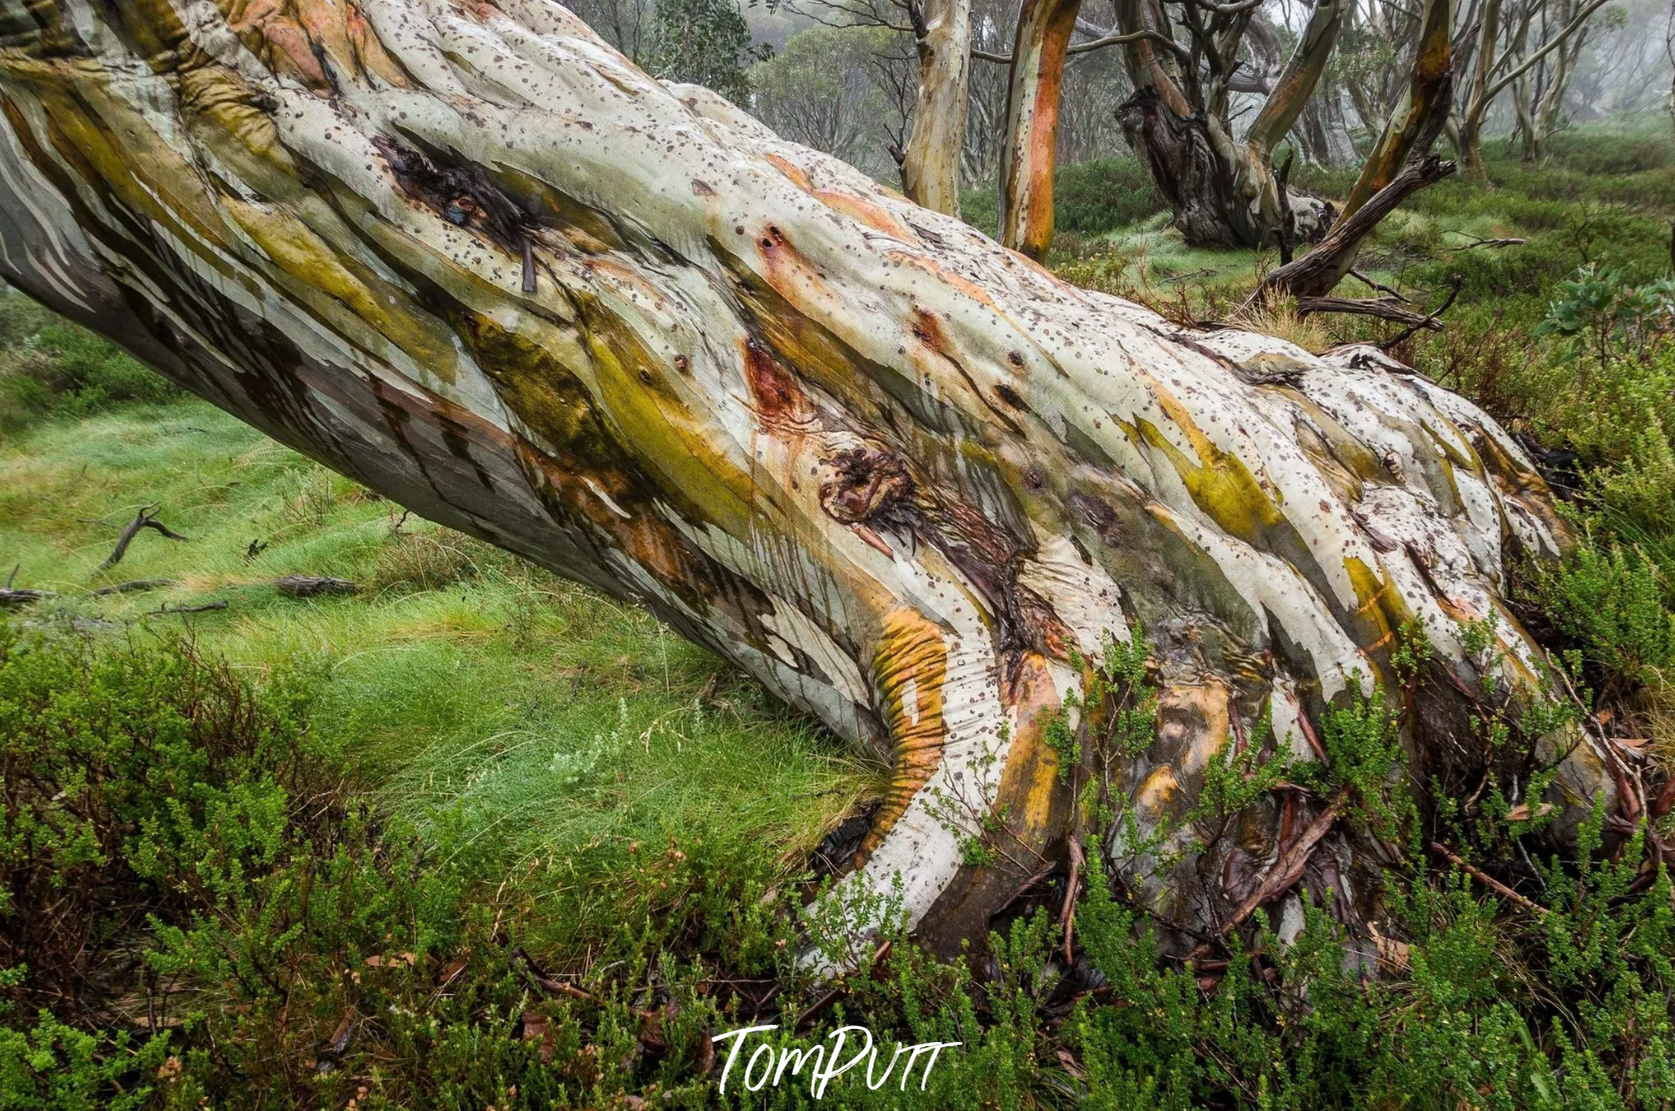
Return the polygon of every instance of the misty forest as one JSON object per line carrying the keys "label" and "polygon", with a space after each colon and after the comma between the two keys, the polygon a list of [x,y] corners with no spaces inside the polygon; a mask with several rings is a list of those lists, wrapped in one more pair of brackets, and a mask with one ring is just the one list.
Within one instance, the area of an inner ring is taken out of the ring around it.
{"label": "misty forest", "polygon": [[349,0],[39,0],[0,12],[0,1109],[562,1108],[1675,1109],[1675,8],[1666,0],[353,0]]}

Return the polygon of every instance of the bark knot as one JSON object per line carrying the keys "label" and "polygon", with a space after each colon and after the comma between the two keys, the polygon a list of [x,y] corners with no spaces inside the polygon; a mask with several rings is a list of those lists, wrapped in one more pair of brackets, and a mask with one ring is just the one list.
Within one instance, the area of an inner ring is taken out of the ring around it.
{"label": "bark knot", "polygon": [[845,524],[858,524],[887,513],[899,506],[913,493],[914,485],[904,463],[891,453],[864,447],[841,450],[824,462],[819,494],[822,506],[833,519]]}

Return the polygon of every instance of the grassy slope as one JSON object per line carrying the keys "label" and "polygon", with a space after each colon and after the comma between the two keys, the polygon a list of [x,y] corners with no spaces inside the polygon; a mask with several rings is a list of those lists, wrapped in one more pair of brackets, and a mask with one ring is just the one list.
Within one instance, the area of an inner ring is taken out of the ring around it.
{"label": "grassy slope", "polygon": [[[199,401],[125,408],[73,422],[53,422],[10,439],[0,457],[0,557],[22,583],[64,595],[34,612],[148,627],[189,621],[202,646],[244,668],[263,669],[294,653],[322,655],[333,676],[315,720],[333,733],[386,803],[434,828],[444,855],[469,847],[510,871],[541,861],[565,897],[546,920],[556,947],[612,928],[611,904],[632,843],[695,843],[799,867],[826,827],[872,786],[874,774],[826,736],[642,613],[561,581],[501,552],[410,516]],[[272,578],[291,573],[338,575],[366,585],[357,597],[295,600],[271,589]],[[99,570],[122,526],[145,503],[161,504],[161,521],[192,539],[182,544],[142,530],[118,567]],[[84,591],[120,581],[167,577],[178,587],[94,598]],[[148,613],[227,600],[227,609],[183,616]],[[258,539],[268,546],[253,560],[245,554]]]}
{"label": "grassy slope", "polygon": [[[1417,195],[1377,230],[1358,269],[1380,281],[1426,285],[1441,270],[1455,269],[1446,257],[1478,239],[1530,237],[1570,248],[1562,262],[1569,269],[1594,257],[1620,262],[1628,255],[1656,271],[1668,266],[1668,232],[1660,217],[1675,215],[1675,149],[1669,142],[1667,116],[1660,114],[1559,135],[1549,163],[1536,170],[1504,155],[1497,140],[1485,152],[1496,192],[1456,177]],[[1197,301],[1223,302],[1244,293],[1262,271],[1277,264],[1277,252],[1205,250],[1188,246],[1168,224],[1168,216],[1136,159],[1124,158],[1064,167],[1056,184],[1057,216],[1053,265],[1073,281],[1148,300],[1173,298],[1185,286]],[[1298,167],[1293,183],[1325,197],[1341,197],[1353,182],[1353,169]],[[973,225],[991,232],[996,220],[993,190],[962,193],[962,210]],[[1612,216],[1637,215],[1633,236],[1620,235]],[[1528,277],[1544,286],[1550,276],[1544,258]],[[1372,295],[1351,278],[1340,291],[1347,296]],[[1507,263],[1520,267],[1519,252],[1512,252]]]}

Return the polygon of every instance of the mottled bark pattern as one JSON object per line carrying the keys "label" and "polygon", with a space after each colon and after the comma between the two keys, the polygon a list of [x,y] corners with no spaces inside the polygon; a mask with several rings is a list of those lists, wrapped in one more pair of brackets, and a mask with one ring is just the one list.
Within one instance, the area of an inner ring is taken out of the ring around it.
{"label": "mottled bark pattern", "polygon": [[[649,609],[849,739],[892,758],[897,776],[843,890],[896,892],[930,944],[952,950],[1064,845],[1074,814],[1046,728],[1081,678],[1071,661],[1138,627],[1155,646],[1163,700],[1159,743],[1122,774],[1141,828],[1188,812],[1210,753],[1271,712],[1280,743],[1297,744],[1309,717],[1387,673],[1394,628],[1421,617],[1448,666],[1473,683],[1453,619],[1493,621],[1509,679],[1528,679],[1538,654],[1497,596],[1512,551],[1553,551],[1558,529],[1544,485],[1506,434],[1464,401],[1363,350],[1323,359],[1259,335],[1184,330],[1133,304],[1071,287],[949,217],[917,207],[834,159],[785,143],[714,94],[652,81],[549,0],[69,0],[6,2],[0,50],[0,273],[227,410],[403,504]],[[1236,869],[1210,860],[1148,891],[1158,911],[1207,934],[1252,890]],[[1371,863],[1335,830],[1321,843],[1347,876],[1339,911],[1352,921],[1372,905]],[[1611,790],[1597,752],[1584,739],[1568,757],[1556,796],[1570,804]],[[1277,806],[1255,818],[1243,842],[1259,869],[1288,818]],[[964,850],[986,822],[998,862],[979,867]],[[1445,683],[1422,706],[1414,721],[1447,721]]]}

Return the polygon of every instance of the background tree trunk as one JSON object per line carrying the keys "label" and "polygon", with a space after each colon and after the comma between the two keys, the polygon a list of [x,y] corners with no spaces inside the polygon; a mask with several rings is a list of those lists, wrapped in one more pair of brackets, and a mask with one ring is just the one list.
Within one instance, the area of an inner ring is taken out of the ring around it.
{"label": "background tree trunk", "polygon": [[[1445,672],[1476,685],[1454,619],[1488,620],[1505,654],[1489,666],[1524,690],[1541,657],[1498,596],[1512,554],[1552,552],[1561,533],[1543,483],[1503,430],[1469,404],[1363,349],[1322,360],[1280,341],[1232,331],[1187,331],[1129,303],[1067,285],[949,217],[916,207],[834,159],[787,143],[710,91],[649,80],[557,3],[308,0],[233,23],[214,5],[71,4],[8,8],[0,41],[0,273],[227,410],[402,504],[648,609],[895,767],[892,787],[839,895],[893,897],[933,948],[952,952],[1084,828],[1052,738],[1089,661],[1139,631],[1150,641],[1161,695],[1157,741],[1117,769],[1128,831],[1189,831],[1208,756],[1270,714],[1277,745],[1302,746],[1311,719],[1389,674],[1397,627],[1423,619]],[[1146,898],[1184,930],[1210,936],[1248,894],[1231,854],[1274,849],[1292,811],[1275,801],[1230,845],[1174,869]],[[1320,844],[1355,885],[1333,907],[1361,937],[1377,905],[1378,850],[1335,830]],[[1466,721],[1451,683],[1422,685],[1406,724],[1420,782],[1432,771],[1423,732]],[[1553,798],[1576,806],[1613,790],[1599,751],[1583,736],[1565,758]],[[877,911],[854,910],[862,934]]]}
{"label": "background tree trunk", "polygon": [[967,113],[971,41],[970,0],[917,0],[909,6],[914,17],[916,46],[920,65],[920,86],[915,104],[912,128],[901,164],[903,188],[908,197],[924,207],[955,216],[959,214],[959,174]]}
{"label": "background tree trunk", "polygon": [[1051,246],[1054,226],[1054,182],[1057,147],[1057,127],[1066,55],[1081,0],[1025,0],[1018,21],[1010,69],[1007,126],[1000,187],[1000,242],[1039,262],[1045,259]]}
{"label": "background tree trunk", "polygon": [[[1250,13],[1248,9],[1229,27],[1193,29],[1200,55],[1216,54],[1207,74],[1182,73],[1178,59],[1166,64],[1169,42],[1140,39],[1128,47],[1128,65],[1136,90],[1117,110],[1130,147],[1144,160],[1160,193],[1170,202],[1174,225],[1192,245],[1250,248],[1271,247],[1283,241],[1318,239],[1332,221],[1332,206],[1308,194],[1290,193],[1283,199],[1273,163],[1273,147],[1289,132],[1303,110],[1329,60],[1341,24],[1344,5],[1338,0],[1322,0],[1314,9],[1302,35],[1243,141],[1235,139],[1228,118],[1228,96]],[[1138,0],[1118,0],[1118,28],[1125,35],[1166,34],[1154,28]],[[1184,10],[1192,17],[1197,11],[1189,1]],[[1268,35],[1255,36],[1264,45]]]}
{"label": "background tree trunk", "polygon": [[1490,184],[1482,153],[1482,130],[1490,103],[1489,92],[1490,82],[1497,59],[1501,29],[1502,0],[1483,0],[1477,44],[1472,58],[1471,79],[1466,91],[1466,105],[1459,127],[1457,147],[1467,174],[1474,182],[1486,186]]}
{"label": "background tree trunk", "polygon": [[1454,89],[1452,47],[1454,0],[1425,0],[1421,30],[1407,88],[1390,117],[1347,198],[1339,219],[1346,219],[1395,178],[1413,152],[1424,153],[1446,119]]}

